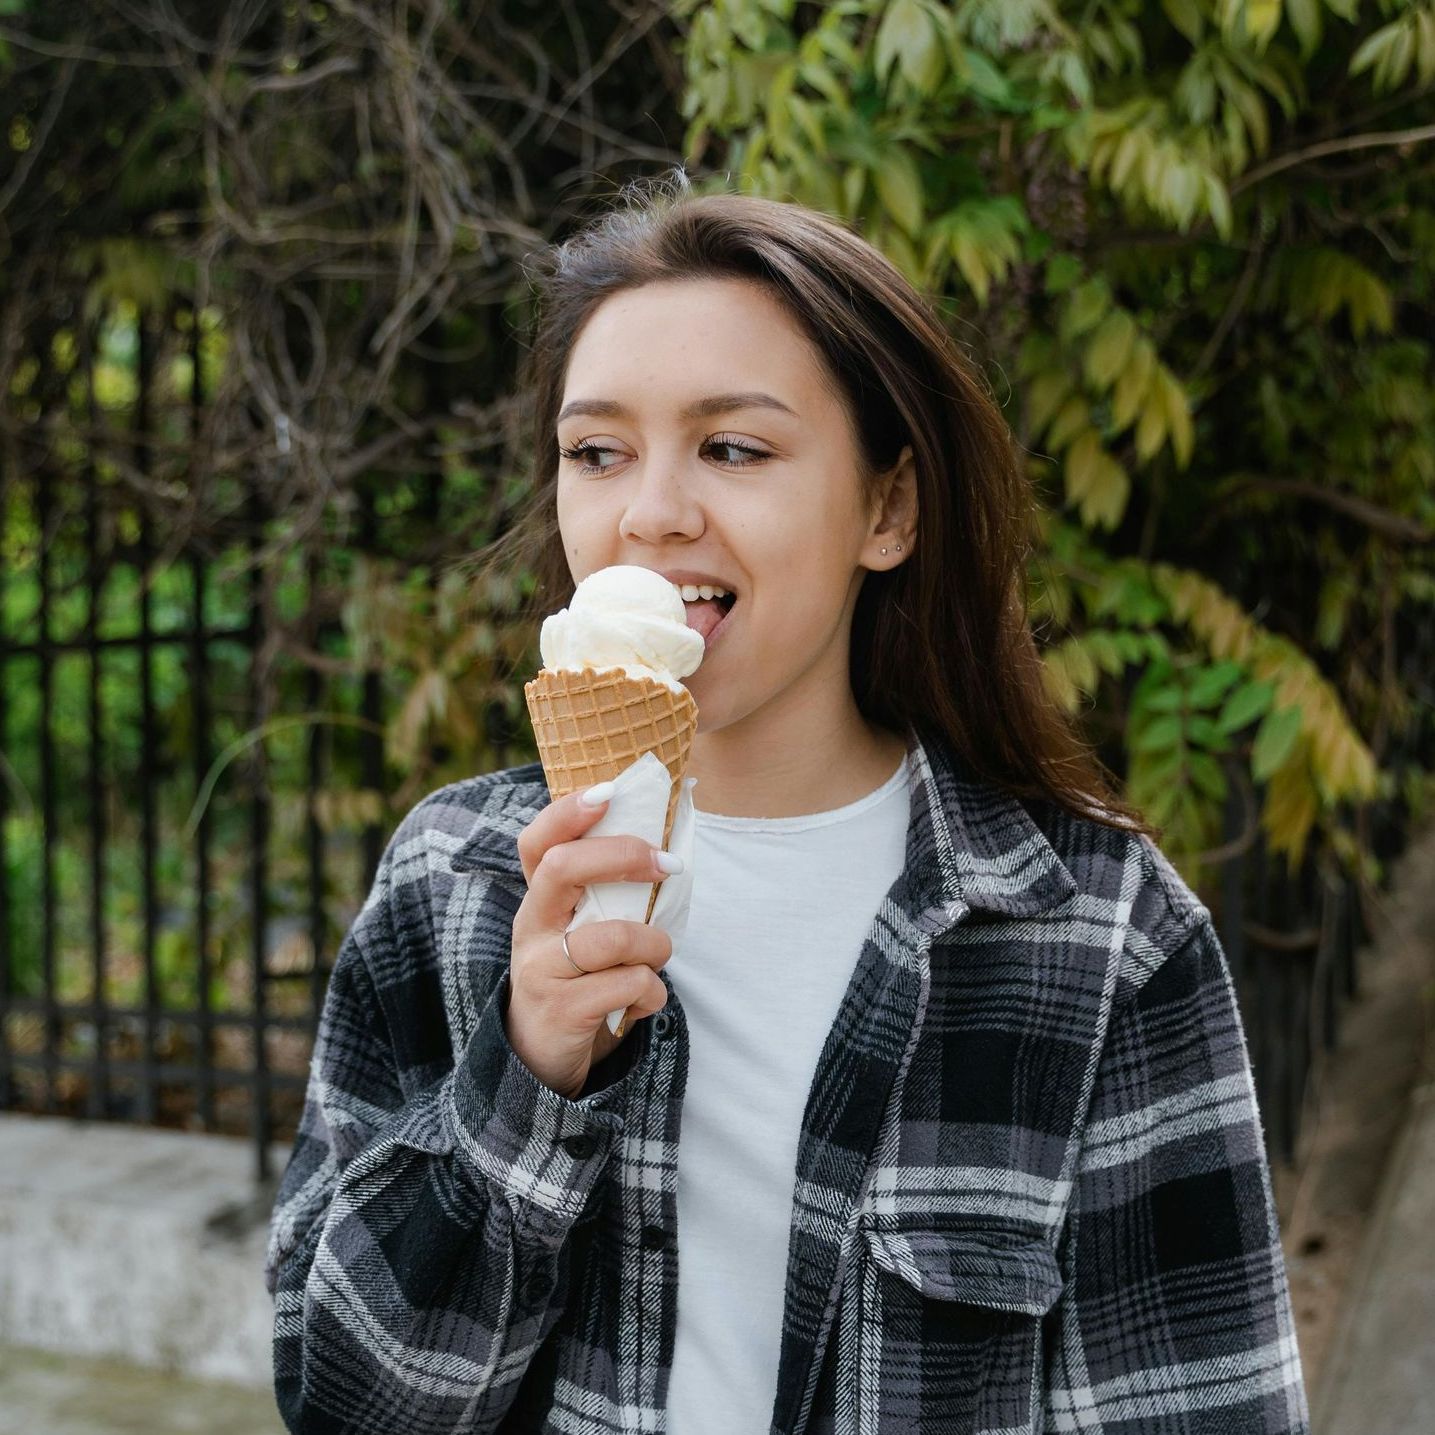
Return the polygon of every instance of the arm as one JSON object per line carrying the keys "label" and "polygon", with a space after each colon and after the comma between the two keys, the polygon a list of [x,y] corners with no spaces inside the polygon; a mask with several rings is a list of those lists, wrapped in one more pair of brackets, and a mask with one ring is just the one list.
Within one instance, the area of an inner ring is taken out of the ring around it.
{"label": "arm", "polygon": [[1283,1254],[1246,1046],[1224,953],[1207,913],[1142,985],[1118,984],[1077,1169],[1063,1265],[1067,1283],[1052,1320],[1046,1399],[1048,1429],[1122,1435],[1179,1429],[1183,1435],[1306,1435],[1309,1419]]}
{"label": "arm", "polygon": [[[289,1431],[384,1435],[403,1430],[483,1432],[498,1429],[534,1354],[561,1314],[568,1278],[565,1243],[614,1152],[640,1031],[593,1074],[580,1100],[568,1100],[539,1081],[511,1050],[503,1026],[510,980],[506,968],[481,1009],[473,1035],[454,1070],[417,1090],[398,1053],[432,1048],[416,1028],[440,1018],[434,953],[404,948],[398,933],[425,950],[431,925],[416,921],[412,893],[389,890],[402,830],[385,854],[372,896],[338,952],[322,1014],[299,1133],[277,1194],[264,1273],[275,1302],[274,1356],[276,1401]],[[413,1026],[397,1041],[394,1026],[411,1010]],[[382,1003],[373,973],[390,974]]]}

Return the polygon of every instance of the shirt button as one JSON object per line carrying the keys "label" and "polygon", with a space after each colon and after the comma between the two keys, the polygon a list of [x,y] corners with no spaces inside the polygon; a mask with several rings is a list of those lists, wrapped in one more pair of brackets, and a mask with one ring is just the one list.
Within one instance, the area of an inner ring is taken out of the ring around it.
{"label": "shirt button", "polygon": [[660,1039],[667,1038],[673,1026],[673,1017],[665,1011],[657,1012],[653,1019],[654,1035]]}
{"label": "shirt button", "polygon": [[649,1249],[659,1250],[667,1248],[669,1238],[667,1232],[662,1226],[650,1225],[643,1229],[641,1238],[643,1246]]}
{"label": "shirt button", "polygon": [[584,1160],[592,1156],[596,1148],[595,1138],[586,1133],[581,1133],[565,1138],[562,1144],[566,1152],[576,1160]]}

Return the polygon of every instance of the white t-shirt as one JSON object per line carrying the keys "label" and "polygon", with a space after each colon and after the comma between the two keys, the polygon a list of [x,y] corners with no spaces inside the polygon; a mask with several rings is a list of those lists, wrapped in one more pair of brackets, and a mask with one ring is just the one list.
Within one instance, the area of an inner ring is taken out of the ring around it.
{"label": "white t-shirt", "polygon": [[882,899],[902,870],[909,819],[908,758],[880,787],[848,805],[822,812],[782,818],[735,817],[696,811],[693,890],[687,928],[665,967],[689,1024],[690,1062],[681,1115],[677,1188],[678,1316],[668,1404],[670,1435],[767,1435],[775,1396],[800,1125],[817,1063]]}

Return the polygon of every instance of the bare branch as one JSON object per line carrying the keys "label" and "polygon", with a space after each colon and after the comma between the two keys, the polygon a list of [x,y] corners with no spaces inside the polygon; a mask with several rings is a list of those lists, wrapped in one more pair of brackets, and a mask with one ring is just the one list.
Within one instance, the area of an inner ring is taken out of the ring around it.
{"label": "bare branch", "polygon": [[1229,185],[1231,194],[1237,193],[1283,170],[1329,155],[1371,148],[1408,147],[1435,139],[1435,124],[1397,131],[1376,132],[1333,139],[1280,155],[1244,173]]}
{"label": "bare branch", "polygon": [[1402,544],[1423,545],[1435,542],[1435,532],[1417,520],[1392,511],[1350,492],[1308,480],[1271,478],[1251,474],[1232,479],[1224,486],[1218,499],[1251,490],[1300,498],[1332,509],[1355,519],[1389,541]]}

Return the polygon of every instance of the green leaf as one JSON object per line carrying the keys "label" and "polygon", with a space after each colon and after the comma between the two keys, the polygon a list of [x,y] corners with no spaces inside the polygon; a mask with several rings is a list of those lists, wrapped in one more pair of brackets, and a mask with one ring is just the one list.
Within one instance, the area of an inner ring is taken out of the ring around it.
{"label": "green leaf", "polygon": [[1115,309],[1108,314],[1094,331],[1085,354],[1085,372],[1088,382],[1100,392],[1110,388],[1127,364],[1137,332],[1135,323],[1125,310]]}
{"label": "green leaf", "polygon": [[1182,723],[1179,715],[1163,715],[1152,722],[1132,744],[1132,752],[1153,752],[1179,745],[1182,739]]}
{"label": "green leaf", "polygon": [[1193,785],[1212,801],[1223,801],[1227,794],[1228,782],[1224,771],[1219,761],[1208,753],[1193,750],[1188,757],[1188,768]]}
{"label": "green leaf", "polygon": [[1162,0],[1162,7],[1174,26],[1194,45],[1200,41],[1204,28],[1205,20],[1197,0]]}
{"label": "green leaf", "polygon": [[1357,49],[1349,64],[1349,74],[1356,75],[1378,63],[1394,44],[1398,36],[1399,26],[1398,22],[1383,27],[1372,33]]}
{"label": "green leaf", "polygon": [[962,52],[961,78],[972,95],[998,109],[1020,108],[1010,80],[990,59],[979,51],[970,49]]}
{"label": "green leaf", "polygon": [[1279,25],[1282,12],[1282,0],[1245,0],[1245,22],[1247,33],[1259,51],[1266,46]]}
{"label": "green leaf", "polygon": [[1046,435],[1046,442],[1052,449],[1062,449],[1081,432],[1090,427],[1090,409],[1086,401],[1078,396],[1073,396],[1059,410]]}
{"label": "green leaf", "polygon": [[1298,38],[1302,59],[1308,60],[1318,47],[1321,38],[1323,24],[1320,0],[1285,0],[1286,13]]}
{"label": "green leaf", "polygon": [[[851,106],[847,94],[829,70],[818,62],[805,62],[799,68],[799,77],[825,97],[838,113],[845,118],[851,116]],[[726,72],[719,70],[714,72],[721,75]]]}
{"label": "green leaf", "polygon": [[1179,468],[1185,468],[1193,454],[1194,432],[1190,409],[1185,391],[1169,370],[1162,366],[1158,369],[1167,428],[1176,462]]}
{"label": "green leaf", "polygon": [[1049,260],[1046,267],[1045,286],[1047,294],[1057,294],[1069,290],[1079,279],[1082,273],[1082,266],[1079,260],[1070,254],[1058,253]]}
{"label": "green leaf", "polygon": [[1279,769],[1289,757],[1302,726],[1302,717],[1299,708],[1287,707],[1268,712],[1259,726],[1252,748],[1252,773],[1257,781],[1265,781]]}
{"label": "green leaf", "polygon": [[1226,702],[1217,720],[1217,728],[1223,734],[1228,735],[1242,728],[1269,709],[1274,693],[1273,685],[1265,681],[1255,681],[1244,684],[1233,692]]}
{"label": "green leaf", "polygon": [[1154,347],[1144,335],[1137,334],[1125,367],[1116,383],[1112,403],[1112,416],[1117,432],[1123,431],[1134,422],[1147,398],[1149,382],[1153,371],[1155,359]]}
{"label": "green leaf", "polygon": [[1229,238],[1232,232],[1233,218],[1229,191],[1218,175],[1209,172],[1204,178],[1204,186],[1207,210],[1218,233],[1223,238]]}
{"label": "green leaf", "polygon": [[885,85],[889,82],[892,69],[898,67],[907,83],[920,94],[929,94],[935,89],[944,69],[943,49],[931,17],[919,0],[893,0],[883,16],[874,43],[874,69],[878,79]]}
{"label": "green leaf", "polygon": [[1214,720],[1205,714],[1195,713],[1189,717],[1186,730],[1189,741],[1207,748],[1220,748],[1224,746]]}
{"label": "green leaf", "polygon": [[1215,704],[1243,674],[1243,667],[1234,661],[1222,660],[1212,666],[1202,669],[1192,683],[1189,692],[1189,701],[1194,708],[1206,708]]}
{"label": "green leaf", "polygon": [[1066,490],[1068,501],[1077,502],[1086,496],[1096,478],[1102,453],[1099,435],[1094,429],[1088,429],[1071,446],[1066,455],[1065,464]]}
{"label": "green leaf", "polygon": [[907,150],[894,146],[884,157],[884,161],[875,171],[877,192],[884,207],[898,225],[909,235],[915,236],[921,229],[923,217],[923,189],[919,171]]}
{"label": "green leaf", "polygon": [[1316,640],[1323,649],[1332,650],[1340,643],[1345,632],[1350,605],[1356,596],[1356,587],[1353,575],[1347,571],[1332,574],[1325,579],[1320,590],[1315,631]]}
{"label": "green leaf", "polygon": [[1130,480],[1125,468],[1110,454],[1103,451],[1099,456],[1091,483],[1081,505],[1082,519],[1088,527],[1102,527],[1109,531],[1114,530],[1124,515],[1130,492]]}
{"label": "green leaf", "polygon": [[1071,292],[1062,312],[1060,331],[1062,338],[1068,342],[1091,329],[1107,311],[1110,305],[1110,292],[1104,279],[1097,278],[1085,281]]}
{"label": "green leaf", "polygon": [[1026,411],[1028,428],[1033,435],[1042,433],[1070,392],[1072,386],[1070,376],[1062,370],[1050,370],[1034,378],[1026,392]]}
{"label": "green leaf", "polygon": [[1153,385],[1149,391],[1136,429],[1135,444],[1137,456],[1144,462],[1154,456],[1166,435],[1166,416],[1164,394],[1156,391],[1158,386]]}
{"label": "green leaf", "polygon": [[791,115],[802,129],[813,152],[820,156],[826,156],[828,152],[827,137],[817,108],[798,95],[790,95],[786,103]]}
{"label": "green leaf", "polygon": [[842,185],[842,192],[847,214],[856,215],[859,211],[866,186],[867,171],[864,166],[855,163],[849,165],[844,173]]}
{"label": "green leaf", "polygon": [[1187,691],[1181,684],[1177,683],[1158,690],[1144,700],[1144,706],[1151,711],[1162,712],[1180,712],[1187,706]]}

